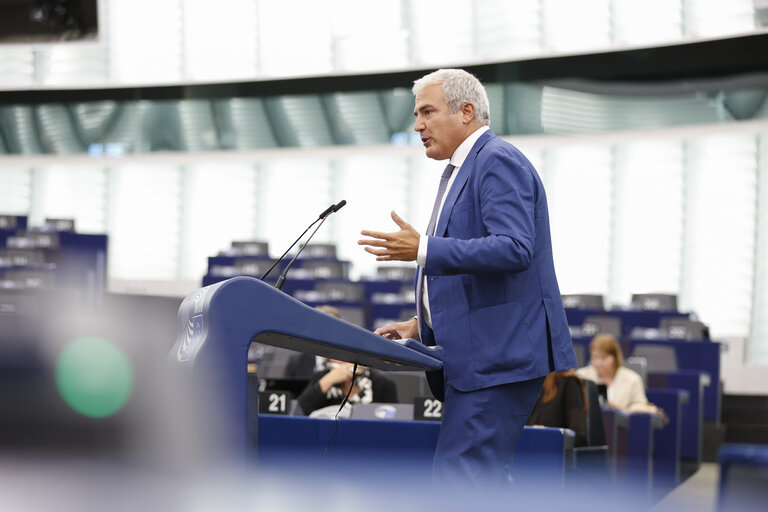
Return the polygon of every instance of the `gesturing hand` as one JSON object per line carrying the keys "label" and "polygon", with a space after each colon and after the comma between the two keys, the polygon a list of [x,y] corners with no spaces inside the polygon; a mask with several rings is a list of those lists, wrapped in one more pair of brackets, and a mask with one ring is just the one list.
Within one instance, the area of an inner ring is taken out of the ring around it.
{"label": "gesturing hand", "polygon": [[377,256],[377,261],[414,261],[417,257],[420,235],[413,227],[398,216],[395,211],[392,211],[391,216],[395,223],[400,227],[400,231],[388,233],[366,230],[362,230],[361,234],[370,238],[357,241],[359,245],[365,245],[365,251]]}

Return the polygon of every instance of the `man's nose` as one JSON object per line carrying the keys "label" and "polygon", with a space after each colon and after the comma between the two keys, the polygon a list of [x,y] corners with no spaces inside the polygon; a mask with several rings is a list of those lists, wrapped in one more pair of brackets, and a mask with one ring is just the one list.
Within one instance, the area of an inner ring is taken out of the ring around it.
{"label": "man's nose", "polygon": [[424,130],[425,129],[423,121],[422,121],[419,119],[417,119],[414,125],[414,129],[415,131],[420,132]]}

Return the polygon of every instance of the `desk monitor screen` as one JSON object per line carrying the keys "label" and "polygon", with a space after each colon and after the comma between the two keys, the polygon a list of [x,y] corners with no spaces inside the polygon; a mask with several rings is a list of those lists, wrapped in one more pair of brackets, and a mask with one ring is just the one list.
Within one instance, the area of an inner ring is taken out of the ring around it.
{"label": "desk monitor screen", "polygon": [[359,403],[354,405],[350,416],[354,419],[398,420],[413,420],[414,416],[414,408],[413,404],[394,403]]}
{"label": "desk monitor screen", "polygon": [[607,397],[607,386],[604,384],[597,384],[597,387],[599,399],[601,407],[606,406],[608,402]]}

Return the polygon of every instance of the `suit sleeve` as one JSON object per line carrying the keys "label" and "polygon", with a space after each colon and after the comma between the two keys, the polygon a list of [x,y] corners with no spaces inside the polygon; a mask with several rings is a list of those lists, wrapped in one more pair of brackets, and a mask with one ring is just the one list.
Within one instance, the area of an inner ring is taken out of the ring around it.
{"label": "suit sleeve", "polygon": [[329,404],[325,394],[320,390],[319,380],[329,371],[327,370],[326,370],[313,374],[310,381],[302,392],[297,398],[297,401],[301,409],[305,415],[308,415],[315,410]]}
{"label": "suit sleeve", "polygon": [[[480,173],[475,192],[477,199],[461,200],[454,205],[449,222],[449,237],[430,237],[428,241],[427,263],[424,268],[425,274],[433,275],[453,273],[521,272],[528,268],[532,260],[535,237],[535,219],[536,185],[528,163],[511,149],[499,148],[489,158],[476,162],[474,172]],[[477,231],[470,237],[453,237],[456,226],[468,221],[461,216],[472,216],[464,208],[473,208],[478,202],[482,231]]]}

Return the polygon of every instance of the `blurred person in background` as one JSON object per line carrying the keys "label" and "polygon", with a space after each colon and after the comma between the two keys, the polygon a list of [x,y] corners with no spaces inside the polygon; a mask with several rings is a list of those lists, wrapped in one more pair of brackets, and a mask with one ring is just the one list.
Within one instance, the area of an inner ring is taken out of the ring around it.
{"label": "blurred person in background", "polygon": [[[351,388],[349,403],[397,403],[397,393],[395,383],[381,372],[365,367],[358,366],[356,374],[353,375],[354,364],[334,359],[319,358],[321,369],[312,373],[309,383],[299,396],[297,400],[304,414],[309,415],[315,411],[331,406],[340,405]],[[336,318],[341,318],[339,310],[332,306],[324,305],[316,308]],[[306,360],[304,365],[305,369],[316,357],[303,354],[296,360]]]}
{"label": "blurred person in background", "polygon": [[582,378],[591,380],[599,384],[605,385],[607,389],[607,403],[609,407],[629,412],[647,412],[649,404],[645,392],[642,377],[636,372],[623,366],[623,355],[618,340],[610,334],[597,334],[590,343],[590,365],[577,369],[577,375]]}
{"label": "blurred person in background", "polygon": [[587,446],[587,418],[588,404],[584,382],[579,378],[573,369],[560,372],[551,372],[545,379],[540,394],[533,411],[527,423],[529,425],[571,429],[575,434],[575,447]]}

